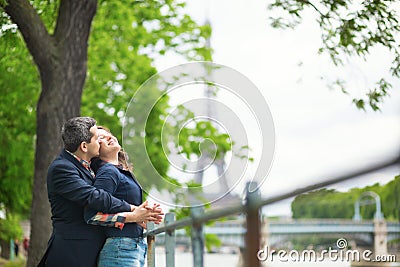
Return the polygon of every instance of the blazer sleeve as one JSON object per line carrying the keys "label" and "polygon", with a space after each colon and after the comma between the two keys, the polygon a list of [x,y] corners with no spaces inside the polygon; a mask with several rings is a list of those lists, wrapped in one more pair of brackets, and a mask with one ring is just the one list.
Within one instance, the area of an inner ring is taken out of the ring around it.
{"label": "blazer sleeve", "polygon": [[94,185],[97,189],[101,189],[111,194],[114,194],[120,182],[119,177],[119,172],[117,168],[109,164],[106,164],[98,170],[94,184]]}
{"label": "blazer sleeve", "polygon": [[[125,217],[118,214],[104,214],[90,207],[86,207],[84,213],[84,218],[86,223],[90,224],[103,226],[110,227],[115,227],[121,229],[124,227]],[[94,184],[95,187],[101,190],[104,190],[112,195],[115,192],[119,184],[118,171],[115,167],[106,164],[100,168],[97,172],[96,177]]]}
{"label": "blazer sleeve", "polygon": [[81,178],[77,169],[73,164],[66,164],[62,166],[53,166],[53,168],[49,169],[49,177],[51,178],[54,192],[73,202],[77,203],[82,206],[87,206],[92,209],[106,213],[117,213],[131,210],[130,204],[125,201],[115,198],[109,193],[101,189],[97,189],[89,184]]}

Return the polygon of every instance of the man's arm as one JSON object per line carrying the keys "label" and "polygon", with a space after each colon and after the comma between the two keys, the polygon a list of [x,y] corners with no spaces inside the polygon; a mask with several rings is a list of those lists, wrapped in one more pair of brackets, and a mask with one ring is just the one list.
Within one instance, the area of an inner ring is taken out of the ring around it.
{"label": "man's arm", "polygon": [[159,224],[162,220],[162,210],[157,203],[151,207],[149,206],[147,200],[139,206],[134,208],[133,212],[124,212],[116,214],[104,214],[100,212],[90,217],[92,211],[88,210],[85,210],[85,221],[89,224],[111,227],[115,227],[123,230],[125,223],[130,223],[134,222],[137,223],[143,227],[145,227],[145,222],[150,221]]}
{"label": "man's arm", "polygon": [[113,227],[118,228],[122,230],[125,224],[126,218],[126,217],[121,214],[106,214],[99,212],[98,212],[93,216],[86,219],[86,210],[85,212],[85,220],[87,224],[97,225],[109,227]]}
{"label": "man's arm", "polygon": [[[126,216],[122,214],[112,214],[104,213],[93,208],[89,206],[85,208],[84,217],[85,221],[89,224],[110,227],[115,227],[121,229],[123,229],[126,220]],[[107,168],[100,168],[97,173],[94,185],[97,189],[103,190],[111,194],[113,194],[117,188],[119,183],[118,175],[115,170]],[[132,205],[130,210],[133,210]]]}
{"label": "man's arm", "polygon": [[97,189],[89,184],[81,178],[76,167],[72,163],[70,164],[56,165],[49,169],[48,180],[49,185],[53,187],[53,192],[58,194],[71,201],[77,203],[82,206],[87,206],[97,211],[100,211],[104,213],[114,213],[130,211],[132,210],[131,205],[125,201],[115,198],[109,193],[101,189]]}
{"label": "man's arm", "polygon": [[[132,212],[126,212],[115,214],[104,214],[95,210],[91,208],[85,209],[84,217],[86,222],[89,224],[105,226],[114,227],[121,229],[124,227],[124,223],[133,222],[140,222],[149,220],[157,222],[161,219],[162,211],[155,209],[157,207],[149,207],[147,201],[146,201],[138,207],[132,206]],[[115,192],[120,182],[118,174],[119,174],[119,171],[113,167],[110,168],[106,166],[98,170],[94,185],[97,188],[102,189],[112,194]]]}

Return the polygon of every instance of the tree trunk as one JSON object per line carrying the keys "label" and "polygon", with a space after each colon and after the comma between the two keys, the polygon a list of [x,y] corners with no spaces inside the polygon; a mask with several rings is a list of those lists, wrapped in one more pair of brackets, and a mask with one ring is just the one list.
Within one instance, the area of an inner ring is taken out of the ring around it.
{"label": "tree trunk", "polygon": [[5,259],[9,259],[10,257],[10,243],[9,239],[8,241],[0,239],[0,243],[1,251],[0,257],[4,258]]}
{"label": "tree trunk", "polygon": [[35,62],[38,67],[42,84],[42,89],[37,106],[37,134],[35,158],[35,168],[31,216],[31,227],[30,248],[27,267],[32,267],[37,265],[44,253],[47,246],[47,242],[51,233],[50,209],[47,194],[46,179],[48,166],[61,150],[62,146],[60,133],[62,125],[68,118],[78,116],[80,112],[81,98],[87,70],[87,49],[91,23],[96,11],[97,0],[61,0],[54,36],[49,36],[47,30],[34,9],[27,0],[14,0],[8,2],[5,10],[17,25]]}
{"label": "tree trunk", "polygon": [[[35,160],[35,170],[31,216],[31,248],[27,266],[35,266],[40,260],[47,246],[47,242],[51,234],[50,209],[47,194],[46,182],[47,170],[49,165],[62,148],[60,131],[63,123],[69,118],[79,115],[80,103],[80,98],[73,102],[74,96],[82,94],[82,90],[77,90],[75,84],[79,79],[82,84],[84,79],[77,77],[73,79],[65,79],[63,70],[70,66],[63,66],[52,71],[50,77],[46,76],[42,76],[42,91],[37,107],[37,136]],[[77,71],[75,76],[80,76]],[[75,90],[69,90],[69,88],[75,88]],[[47,94],[42,92],[49,92]]]}

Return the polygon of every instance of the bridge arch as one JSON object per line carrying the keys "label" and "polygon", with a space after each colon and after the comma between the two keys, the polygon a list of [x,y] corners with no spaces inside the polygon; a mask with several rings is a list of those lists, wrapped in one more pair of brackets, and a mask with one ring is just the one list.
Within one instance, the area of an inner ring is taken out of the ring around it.
{"label": "bridge arch", "polygon": [[[383,220],[384,218],[381,208],[381,201],[379,195],[372,191],[367,191],[362,193],[356,201],[354,207],[354,213],[353,220],[356,221],[361,221],[362,217],[360,213],[360,206],[363,205],[367,205],[374,204],[370,201],[371,197],[375,202],[376,210],[375,209],[374,219],[377,220]],[[368,201],[367,197],[368,198],[370,199]]]}

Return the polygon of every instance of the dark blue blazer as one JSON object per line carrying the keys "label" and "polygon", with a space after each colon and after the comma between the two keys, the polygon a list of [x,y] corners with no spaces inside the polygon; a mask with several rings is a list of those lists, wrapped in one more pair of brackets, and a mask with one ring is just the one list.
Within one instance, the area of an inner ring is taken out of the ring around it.
{"label": "dark blue blazer", "polygon": [[114,213],[126,211],[130,211],[130,205],[126,202],[113,197],[108,193],[101,189],[97,189],[92,186],[94,179],[88,170],[77,160],[64,149],[59,156],[49,165],[47,180],[48,197],[51,205],[53,231],[49,241],[47,250],[39,266],[58,267],[95,267],[97,262],[97,257],[100,250],[104,243],[105,237],[100,226],[87,225],[84,220],[84,207],[87,206],[93,209],[107,213]]}

